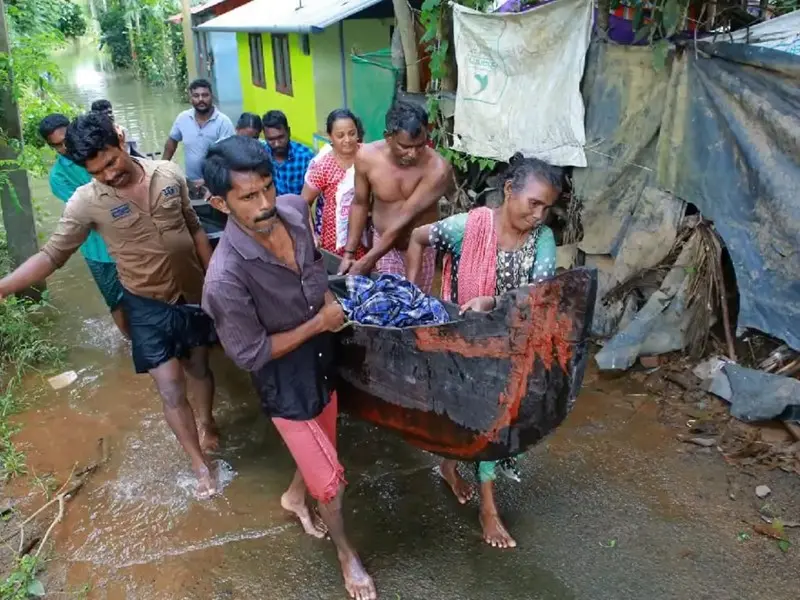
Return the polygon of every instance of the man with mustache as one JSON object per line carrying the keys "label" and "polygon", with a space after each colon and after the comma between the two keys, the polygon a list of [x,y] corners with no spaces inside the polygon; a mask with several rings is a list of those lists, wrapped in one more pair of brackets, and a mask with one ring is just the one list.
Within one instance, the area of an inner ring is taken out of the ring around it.
{"label": "man with mustache", "polygon": [[[272,162],[266,148],[255,139],[238,136],[219,141],[211,148],[204,169],[204,178],[210,191],[212,205],[229,216],[224,234],[213,256],[203,289],[203,307],[212,317],[225,352],[240,368],[249,372],[264,411],[273,422],[297,464],[297,470],[291,484],[280,500],[283,508],[296,516],[307,533],[321,539],[327,531],[335,544],[348,594],[356,600],[375,600],[375,586],[347,538],[342,517],[342,499],[345,487],[344,470],[338,460],[336,445],[337,400],[332,387],[333,332],[344,324],[344,313],[328,289],[327,274],[309,224],[309,205],[303,197],[295,195],[276,196]],[[319,516],[307,505],[307,493],[317,501]]]}
{"label": "man with mustache", "polygon": [[206,80],[201,78],[193,81],[189,86],[189,99],[193,107],[179,114],[173,125],[165,145],[162,158],[168,161],[172,159],[178,147],[179,142],[183,142],[184,146],[186,176],[193,186],[200,187],[203,183],[202,167],[209,148],[216,141],[235,134],[235,129],[230,118],[218,110],[213,103],[212,85]]}
{"label": "man with mustache", "polygon": [[[126,317],[136,373],[150,373],[161,396],[166,420],[191,461],[198,480],[197,494],[201,499],[216,493],[216,479],[204,453],[218,446],[218,432],[212,413],[214,380],[208,364],[208,348],[216,339],[211,319],[199,308],[205,269],[211,257],[211,246],[189,201],[186,179],[178,166],[169,162],[137,159],[128,154],[114,124],[106,114],[90,113],[74,120],[66,130],[65,145],[66,153],[74,163],[86,169],[93,180],[77,189],[67,203],[54,233],[40,251],[0,281],[0,297],[19,292],[45,279],[65,264],[94,231],[100,235],[116,265],[122,292],[121,306]],[[187,401],[187,387],[191,390],[192,404]]]}
{"label": "man with mustache", "polygon": [[[400,100],[387,112],[385,140],[363,145],[355,156],[355,191],[349,217],[348,241],[340,268],[341,273],[366,275],[375,268],[379,272],[406,275],[406,252],[411,232],[414,228],[438,221],[438,201],[451,191],[454,182],[452,169],[445,159],[429,146],[427,113],[421,106]],[[424,292],[430,293],[435,269],[435,251],[430,248],[425,250],[419,283]],[[373,246],[364,257],[355,262],[355,254],[367,223],[371,208],[374,228]]]}

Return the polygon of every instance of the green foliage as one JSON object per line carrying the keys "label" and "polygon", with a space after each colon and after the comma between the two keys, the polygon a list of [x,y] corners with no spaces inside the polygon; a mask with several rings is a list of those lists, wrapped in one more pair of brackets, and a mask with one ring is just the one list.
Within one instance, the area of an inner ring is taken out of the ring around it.
{"label": "green foliage", "polygon": [[65,38],[70,39],[76,39],[86,34],[88,28],[88,24],[81,7],[69,0],[65,0],[62,4],[61,11],[58,21],[57,27]]}
{"label": "green foliage", "polygon": [[179,11],[179,6],[175,0],[108,0],[106,10],[99,16],[102,44],[109,52],[113,65],[117,68],[133,68],[136,74],[152,85],[183,84],[186,78],[186,69],[181,28],[170,24],[166,18]]}
{"label": "green foliage", "polygon": [[[9,185],[7,172],[23,169],[35,176],[43,176],[52,160],[52,153],[38,136],[38,124],[45,115],[55,112],[71,115],[75,110],[60,98],[54,86],[61,76],[60,71],[51,57],[55,51],[65,44],[64,32],[59,28],[65,24],[60,20],[66,10],[73,11],[66,5],[75,6],[65,0],[15,0],[7,4],[10,41],[10,54],[0,53],[0,85],[10,89],[19,106],[24,145],[20,145],[18,140],[9,139],[6,131],[0,125],[0,144],[11,146],[19,155],[13,160],[0,161],[0,187]],[[70,26],[73,33],[80,29],[74,22]]]}
{"label": "green foliage", "polygon": [[[465,174],[473,164],[480,170],[492,170],[497,165],[494,160],[476,157],[451,149],[451,135],[440,113],[440,99],[438,82],[447,76],[449,67],[448,63],[449,43],[445,35],[445,20],[452,13],[447,0],[425,0],[421,7],[419,19],[424,31],[420,41],[425,44],[430,56],[429,67],[433,84],[428,93],[427,110],[436,125],[432,136],[438,150],[460,173]],[[492,0],[457,0],[458,4],[474,9],[485,11],[492,6]]]}
{"label": "green foliage", "polygon": [[26,555],[18,559],[14,569],[6,579],[0,583],[0,597],[4,600],[27,600],[30,598],[45,597],[45,591],[44,587],[40,580],[36,577],[40,562],[38,558],[30,555]]}
{"label": "green foliage", "polygon": [[[46,302],[36,303],[26,299],[10,297],[0,302],[0,386],[0,469],[0,480],[26,473],[25,456],[16,449],[11,439],[16,430],[8,421],[8,417],[18,411],[20,407],[13,390],[25,373],[34,370],[43,364],[54,365],[59,363],[65,350],[50,341],[49,332],[50,322],[45,314]],[[0,229],[0,276],[4,276],[11,267],[4,231]],[[0,598],[7,598],[1,594]]]}
{"label": "green foliage", "polygon": [[98,15],[98,22],[101,34],[101,47],[105,48],[110,56],[114,68],[130,68],[133,64],[133,57],[125,10],[118,3],[110,2],[106,10]]}

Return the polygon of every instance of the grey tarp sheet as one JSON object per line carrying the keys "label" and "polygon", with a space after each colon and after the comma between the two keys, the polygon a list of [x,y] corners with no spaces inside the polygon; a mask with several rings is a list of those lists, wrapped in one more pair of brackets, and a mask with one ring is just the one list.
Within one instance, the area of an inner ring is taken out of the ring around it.
{"label": "grey tarp sheet", "polygon": [[727,43],[700,43],[697,54],[689,47],[673,63],[668,102],[659,143],[660,186],[697,205],[705,216],[713,221],[728,249],[735,269],[740,301],[737,329],[753,328],[780,338],[796,350],[800,350],[800,56],[761,47]]}
{"label": "grey tarp sheet", "polygon": [[734,364],[726,364],[714,375],[709,391],[731,403],[731,415],[743,421],[762,421],[777,418],[792,420],[800,417],[800,380],[750,369]]}
{"label": "grey tarp sheet", "polygon": [[[751,327],[778,337],[800,351],[800,90],[800,56],[741,44],[715,43],[688,47],[676,53],[666,69],[654,70],[649,49],[592,44],[583,86],[587,112],[586,120],[588,168],[574,170],[574,194],[583,204],[584,238],[579,247],[587,253],[619,256],[638,224],[637,212],[648,205],[642,201],[645,189],[655,186],[697,206],[716,226],[732,257],[740,298],[738,330]],[[679,212],[665,204],[664,211],[673,216]]]}

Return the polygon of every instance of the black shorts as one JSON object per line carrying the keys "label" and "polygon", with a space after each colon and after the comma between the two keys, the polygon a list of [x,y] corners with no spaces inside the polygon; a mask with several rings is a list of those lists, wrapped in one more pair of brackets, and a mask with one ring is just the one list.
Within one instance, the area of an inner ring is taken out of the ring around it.
{"label": "black shorts", "polygon": [[297,421],[306,421],[316,418],[329,403],[334,381],[333,334],[325,333],[311,339],[293,351],[279,358],[271,360],[258,371],[251,373],[251,378],[260,400],[262,408],[268,417],[273,418],[277,417]]}
{"label": "black shorts", "polygon": [[217,338],[212,319],[198,306],[182,303],[170,304],[156,300],[135,295],[124,289],[122,304],[126,314],[131,337],[133,361],[137,373],[146,373],[174,358],[181,359],[188,358],[192,349],[196,347],[215,345]]}

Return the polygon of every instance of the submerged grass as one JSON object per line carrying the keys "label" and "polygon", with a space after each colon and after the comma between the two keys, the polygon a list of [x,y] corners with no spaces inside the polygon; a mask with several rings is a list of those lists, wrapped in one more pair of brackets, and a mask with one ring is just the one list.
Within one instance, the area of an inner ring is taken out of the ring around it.
{"label": "submerged grass", "polygon": [[[24,454],[14,445],[12,437],[19,429],[10,422],[10,417],[22,408],[22,402],[18,395],[19,385],[23,376],[44,366],[55,366],[63,356],[63,349],[50,340],[50,321],[47,315],[48,301],[36,302],[21,298],[12,297],[0,300],[0,485],[12,477],[27,473]],[[40,565],[39,556],[25,555],[16,558],[8,575],[0,579],[0,600],[23,600],[44,596],[44,588],[37,575]],[[11,266],[4,229],[0,228],[0,278],[8,273]]]}
{"label": "submerged grass", "polygon": [[[22,298],[11,297],[0,300],[0,479],[4,480],[26,472],[24,455],[14,445],[11,438],[17,430],[9,421],[9,417],[21,409],[21,400],[16,392],[23,376],[44,366],[52,366],[58,363],[63,355],[63,349],[50,340],[50,321],[47,316],[47,301],[37,302]],[[0,276],[4,276],[10,269],[10,263],[4,230],[0,229]]]}

